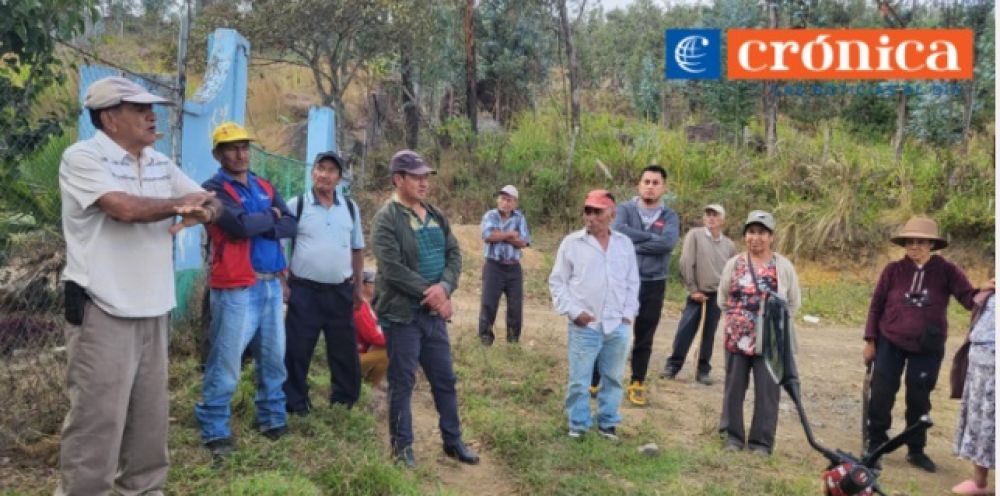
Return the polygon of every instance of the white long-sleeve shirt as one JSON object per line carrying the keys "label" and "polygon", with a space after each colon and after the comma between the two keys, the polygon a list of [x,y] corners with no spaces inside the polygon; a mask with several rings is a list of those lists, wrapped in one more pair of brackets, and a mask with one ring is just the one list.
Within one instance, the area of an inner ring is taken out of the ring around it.
{"label": "white long-sleeve shirt", "polygon": [[612,230],[606,252],[601,246],[597,239],[582,229],[566,236],[561,243],[548,282],[556,312],[573,321],[584,312],[596,317],[588,326],[595,329],[600,325],[604,333],[611,333],[625,320],[633,322],[639,307],[638,296],[640,284],[634,246],[628,237]]}

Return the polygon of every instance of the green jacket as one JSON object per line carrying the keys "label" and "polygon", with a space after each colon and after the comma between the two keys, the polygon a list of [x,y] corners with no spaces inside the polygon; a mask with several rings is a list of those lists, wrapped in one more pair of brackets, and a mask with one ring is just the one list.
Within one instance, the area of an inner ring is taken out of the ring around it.
{"label": "green jacket", "polygon": [[[410,217],[407,207],[390,198],[372,218],[371,239],[378,270],[376,275],[373,302],[373,308],[380,319],[398,323],[407,323],[413,320],[413,311],[424,297],[423,292],[434,283],[424,279],[418,272],[418,257],[416,239],[410,225]],[[445,235],[445,266],[441,281],[450,295],[457,288],[461,270],[461,253],[457,240],[452,233],[447,219],[437,208],[425,203],[424,207],[438,221]]]}

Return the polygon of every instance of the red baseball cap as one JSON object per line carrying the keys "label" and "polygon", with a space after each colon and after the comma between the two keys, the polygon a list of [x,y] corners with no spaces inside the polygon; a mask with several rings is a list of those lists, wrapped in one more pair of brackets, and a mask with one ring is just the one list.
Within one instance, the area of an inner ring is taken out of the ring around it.
{"label": "red baseball cap", "polygon": [[615,204],[613,196],[605,189],[595,189],[588,193],[585,200],[584,206],[602,209],[614,208]]}

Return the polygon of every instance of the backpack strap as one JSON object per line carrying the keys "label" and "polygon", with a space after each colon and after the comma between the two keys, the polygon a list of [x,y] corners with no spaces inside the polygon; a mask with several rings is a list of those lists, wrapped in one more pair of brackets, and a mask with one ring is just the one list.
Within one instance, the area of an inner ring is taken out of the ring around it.
{"label": "backpack strap", "polygon": [[355,208],[354,203],[350,197],[345,194],[343,199],[346,201],[350,216],[352,222],[356,222],[360,219],[357,219],[357,213]]}
{"label": "backpack strap", "polygon": [[[304,193],[299,195],[296,199],[297,201],[295,215],[296,220],[299,221],[301,218],[303,210],[305,198],[304,199]],[[296,229],[296,234],[292,236],[291,241],[291,246],[289,260],[291,260],[291,257],[294,253],[297,237],[297,233],[298,229]]]}
{"label": "backpack strap", "polygon": [[[359,222],[357,215],[356,209],[353,202],[349,196],[344,195],[344,201],[346,202],[350,217],[353,222]],[[302,219],[301,218],[305,201],[304,192],[296,198],[297,202],[295,212],[295,217],[297,221]],[[294,254],[297,236],[297,229],[296,231],[296,235],[291,237],[291,247],[290,256]]]}

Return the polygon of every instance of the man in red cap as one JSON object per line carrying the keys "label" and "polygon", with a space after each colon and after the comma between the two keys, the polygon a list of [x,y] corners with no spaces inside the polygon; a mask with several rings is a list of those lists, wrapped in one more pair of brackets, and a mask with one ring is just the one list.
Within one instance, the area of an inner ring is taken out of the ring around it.
{"label": "man in red cap", "polygon": [[597,414],[598,434],[608,439],[617,440],[616,426],[621,422],[619,407],[623,397],[623,377],[625,364],[632,338],[632,324],[639,309],[638,296],[640,282],[633,243],[623,234],[609,228],[615,216],[615,200],[608,191],[598,189],[587,194],[583,210],[585,228],[567,235],[561,243],[548,281],[556,311],[568,319],[568,350],[569,376],[565,403],[571,438],[580,438],[592,425],[588,388],[595,362],[601,375],[601,385],[597,395]]}

